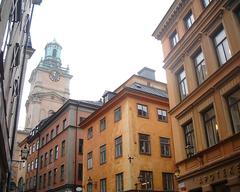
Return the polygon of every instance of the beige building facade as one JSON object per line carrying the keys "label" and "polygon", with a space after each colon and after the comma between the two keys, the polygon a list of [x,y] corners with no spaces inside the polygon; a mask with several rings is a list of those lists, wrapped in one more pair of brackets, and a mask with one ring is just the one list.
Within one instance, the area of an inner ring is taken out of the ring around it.
{"label": "beige building facade", "polygon": [[174,146],[179,146],[175,151],[175,157],[177,170],[176,173],[180,191],[205,192],[211,192],[228,191],[235,192],[240,191],[240,90],[240,2],[235,0],[224,0],[220,1],[216,0],[175,0],[170,8],[152,35],[157,39],[161,40],[164,56],[164,60],[167,78],[169,95],[170,109],[169,113],[171,117],[173,132]]}
{"label": "beige building facade", "polygon": [[41,4],[40,0],[31,1],[29,0],[22,1],[22,0],[11,1],[5,0],[1,0],[0,3],[0,75],[0,139],[0,191],[5,191],[7,187],[7,182],[10,183],[11,174],[11,167],[13,155],[14,144],[15,136],[17,128],[22,92],[26,69],[27,61],[32,55],[34,51],[31,44],[30,31],[31,22],[32,20],[33,8],[35,4]]}

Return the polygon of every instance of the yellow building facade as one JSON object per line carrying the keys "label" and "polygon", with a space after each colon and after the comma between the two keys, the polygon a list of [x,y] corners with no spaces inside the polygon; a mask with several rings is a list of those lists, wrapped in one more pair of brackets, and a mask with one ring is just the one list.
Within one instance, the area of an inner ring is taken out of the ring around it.
{"label": "yellow building facade", "polygon": [[113,93],[107,93],[105,96],[112,94],[111,99],[106,101],[103,106],[92,114],[79,125],[83,131],[84,143],[83,166],[83,185],[84,191],[99,191],[103,192],[108,191],[128,191],[145,190],[160,191],[166,189],[174,190],[174,159],[172,139],[172,133],[169,119],[167,113],[169,109],[168,101],[165,84],[140,76],[134,75],[122,85]]}
{"label": "yellow building facade", "polygon": [[220,1],[214,0],[192,0],[194,1],[175,0],[170,8],[152,35],[157,39],[161,41],[164,55],[164,60],[167,77],[171,119],[173,131],[174,146],[178,146],[175,151],[175,156],[177,169],[176,173],[179,190],[183,191],[206,192],[230,191],[235,192],[240,191],[240,99],[240,2],[236,0],[224,0]]}

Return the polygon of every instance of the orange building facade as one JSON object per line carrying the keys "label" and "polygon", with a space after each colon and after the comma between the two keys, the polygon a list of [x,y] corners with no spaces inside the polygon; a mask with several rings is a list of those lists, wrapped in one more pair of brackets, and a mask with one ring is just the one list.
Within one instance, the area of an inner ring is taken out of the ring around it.
{"label": "orange building facade", "polygon": [[84,142],[83,163],[83,189],[87,192],[98,191],[102,192],[111,191],[159,191],[168,190],[172,191],[175,189],[174,180],[174,158],[171,127],[169,118],[167,114],[169,108],[166,84],[155,81],[154,71],[147,67],[140,71],[139,76],[134,75],[113,92],[106,92],[103,98],[104,104],[81,123],[80,126],[83,131]]}
{"label": "orange building facade", "polygon": [[25,191],[75,191],[77,187],[82,187],[82,156],[83,144],[82,139],[83,137],[82,132],[79,127],[79,123],[101,105],[101,102],[79,101],[69,99],[57,112],[56,112],[51,116],[41,121],[31,132],[27,139],[29,146],[30,153],[29,154],[26,165],[27,166]]}
{"label": "orange building facade", "polygon": [[173,134],[174,146],[178,146],[175,151],[175,157],[177,169],[176,173],[179,190],[183,191],[200,192],[217,192],[221,191],[232,192],[236,192],[240,191],[240,80],[240,2],[236,0],[191,0],[175,0],[170,8],[152,35],[156,38],[161,41],[164,55],[164,60],[167,78],[170,108],[169,112],[173,130]]}

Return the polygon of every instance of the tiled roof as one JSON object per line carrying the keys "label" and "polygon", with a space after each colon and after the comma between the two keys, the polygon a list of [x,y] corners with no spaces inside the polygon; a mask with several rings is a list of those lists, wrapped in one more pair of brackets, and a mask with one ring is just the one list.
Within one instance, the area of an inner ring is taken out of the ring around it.
{"label": "tiled roof", "polygon": [[168,96],[167,92],[156,88],[143,85],[135,82],[136,83],[134,83],[131,85],[129,87],[136,90],[148,93],[162,97],[167,98],[168,98]]}

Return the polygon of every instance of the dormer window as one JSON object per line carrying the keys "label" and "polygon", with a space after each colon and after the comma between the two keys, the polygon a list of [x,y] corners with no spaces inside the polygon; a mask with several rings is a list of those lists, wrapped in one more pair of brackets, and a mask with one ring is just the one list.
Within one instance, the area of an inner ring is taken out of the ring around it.
{"label": "dormer window", "polygon": [[179,40],[179,39],[176,29],[170,36],[169,38],[171,46],[171,48],[175,47]]}
{"label": "dormer window", "polygon": [[186,29],[189,29],[192,25],[194,22],[194,17],[191,10],[190,10],[184,18],[184,21]]}

